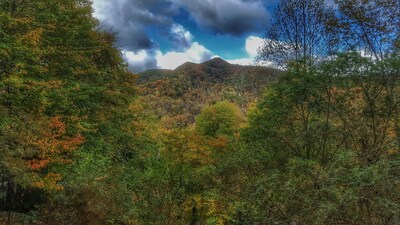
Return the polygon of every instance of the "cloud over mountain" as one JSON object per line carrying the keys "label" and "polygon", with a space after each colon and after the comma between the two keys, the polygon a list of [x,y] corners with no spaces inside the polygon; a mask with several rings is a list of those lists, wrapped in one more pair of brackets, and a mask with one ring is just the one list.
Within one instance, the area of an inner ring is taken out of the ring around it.
{"label": "cloud over mountain", "polygon": [[182,46],[180,48],[174,51],[163,53],[158,49],[152,49],[136,51],[137,52],[129,51],[123,51],[124,59],[128,62],[130,70],[136,72],[141,72],[148,69],[155,69],[159,68],[168,69],[174,69],[180,65],[188,61],[193,62],[200,63],[211,59],[214,55],[212,52],[198,42],[193,42],[193,37],[191,33],[178,24],[174,24],[170,31],[170,36],[174,35],[175,40],[176,44],[180,44]]}
{"label": "cloud over mountain", "polygon": [[123,50],[124,57],[132,71],[137,72],[149,69],[160,68],[174,68],[179,64],[188,61],[199,63],[209,59],[216,55],[206,47],[207,43],[200,43],[185,26],[190,23],[199,28],[210,35],[225,35],[245,38],[252,33],[262,31],[270,15],[264,6],[269,2],[274,2],[274,0],[158,0],[93,0],[94,14],[100,21],[102,27],[117,34],[117,46]]}

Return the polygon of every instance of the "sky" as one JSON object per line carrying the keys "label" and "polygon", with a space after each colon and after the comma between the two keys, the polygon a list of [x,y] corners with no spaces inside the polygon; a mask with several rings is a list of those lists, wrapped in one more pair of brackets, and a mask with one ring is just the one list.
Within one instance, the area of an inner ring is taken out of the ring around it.
{"label": "sky", "polygon": [[94,16],[99,19],[102,27],[116,33],[118,40],[116,44],[122,51],[124,58],[133,72],[140,72],[150,69],[173,69],[188,61],[196,63],[200,63],[216,57],[220,57],[234,64],[248,65],[253,63],[257,50],[262,44],[262,38],[277,0],[93,0]]}

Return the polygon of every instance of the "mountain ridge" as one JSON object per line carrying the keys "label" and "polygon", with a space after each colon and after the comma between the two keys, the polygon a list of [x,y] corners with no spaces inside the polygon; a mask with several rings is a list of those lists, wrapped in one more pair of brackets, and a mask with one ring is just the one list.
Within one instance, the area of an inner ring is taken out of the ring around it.
{"label": "mountain ridge", "polygon": [[[219,57],[217,57],[210,60],[200,63],[186,62],[174,69],[153,69],[147,70],[138,74],[138,83],[141,84],[149,82],[153,82],[162,79],[180,75],[189,75],[193,79],[196,77],[202,80],[207,80],[217,82],[222,82],[228,78],[238,73],[256,73],[273,74],[280,73],[280,70],[269,67],[258,66],[250,65],[244,65],[232,64]],[[258,72],[254,71],[258,70]]]}
{"label": "mountain ridge", "polygon": [[282,71],[272,68],[257,66],[243,66],[230,63],[220,58],[215,58],[199,64],[190,62],[185,63],[173,70],[162,70],[164,69],[150,70],[139,73],[138,82],[141,92],[144,101],[149,107],[163,122],[166,127],[180,127],[189,125],[194,123],[196,117],[204,106],[220,101],[229,101],[234,103],[239,106],[245,114],[249,105],[261,96],[262,90],[271,83],[275,82],[282,73]]}

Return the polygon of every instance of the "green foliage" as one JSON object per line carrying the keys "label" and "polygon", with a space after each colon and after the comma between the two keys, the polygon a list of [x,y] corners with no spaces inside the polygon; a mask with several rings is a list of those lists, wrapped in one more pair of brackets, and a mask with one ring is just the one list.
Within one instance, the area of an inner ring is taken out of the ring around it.
{"label": "green foliage", "polygon": [[145,104],[149,106],[150,111],[162,119],[163,126],[171,128],[184,127],[191,125],[195,122],[195,118],[200,112],[204,105],[213,104],[214,102],[226,100],[231,101],[236,104],[245,112],[248,106],[258,98],[265,86],[273,83],[282,72],[276,69],[254,66],[245,66],[233,65],[219,58],[216,58],[200,64],[186,63],[174,70],[150,70],[139,74],[139,81],[141,93],[144,97]]}
{"label": "green foliage", "polygon": [[[264,96],[249,117],[249,126],[241,133],[246,146],[242,157],[248,169],[243,196],[251,196],[249,202],[243,203],[256,208],[257,216],[251,216],[254,222],[258,218],[271,223],[330,224],[351,223],[372,224],[398,223],[399,195],[385,190],[398,190],[397,168],[399,151],[396,132],[399,108],[394,102],[400,102],[398,59],[390,59],[378,62],[350,53],[340,55],[334,60],[329,61],[316,68],[307,68],[294,64],[284,77],[275,85],[267,89]],[[239,213],[235,217],[243,216]]]}
{"label": "green foliage", "polygon": [[[136,85],[136,76],[128,72],[119,51],[114,48],[115,37],[98,29],[98,23],[92,16],[91,2],[87,0],[52,0],[34,1],[0,0],[0,224],[130,224],[159,225],[182,224],[237,225],[264,224],[400,224],[400,62],[394,49],[371,59],[352,52],[342,53],[318,63],[289,62],[284,75],[272,83],[283,72],[269,68],[236,66],[217,58],[201,64],[187,63],[173,71],[149,71],[141,74],[140,85]],[[346,18],[353,24],[360,14],[368,18],[397,6],[395,2],[380,4],[376,1],[363,1],[346,8],[347,1],[337,1]],[[371,29],[361,38],[371,49],[380,41],[368,42],[367,34],[382,34],[387,43],[382,49],[390,48],[398,38],[392,31],[381,30],[381,24],[370,22],[356,25]],[[346,33],[353,42],[361,30]],[[366,12],[352,13],[357,5],[362,5]],[[391,23],[391,19],[385,14],[381,23]],[[345,25],[336,31],[349,30]],[[305,16],[298,10],[295,15]],[[291,11],[299,8],[285,7]],[[244,114],[248,110],[247,121]]]}
{"label": "green foliage", "polygon": [[0,210],[11,214],[11,222],[6,216],[7,223],[17,222],[15,213],[31,213],[38,216],[29,223],[48,224],[97,224],[116,223],[128,220],[126,212],[131,208],[131,202],[124,197],[129,195],[128,183],[118,181],[126,179],[125,170],[137,168],[140,161],[139,156],[152,148],[153,144],[148,139],[147,127],[152,123],[142,113],[142,109],[136,98],[135,75],[128,72],[118,50],[114,48],[114,36],[98,30],[98,22],[91,16],[92,10],[90,1],[78,1],[72,0],[20,1],[0,0],[0,136],[0,181],[1,199]]}
{"label": "green foliage", "polygon": [[202,111],[196,118],[196,127],[199,133],[205,136],[210,137],[217,137],[223,135],[229,136],[233,136],[238,130],[243,122],[243,116],[239,108],[233,104],[225,101],[223,101],[210,106],[206,106]]}

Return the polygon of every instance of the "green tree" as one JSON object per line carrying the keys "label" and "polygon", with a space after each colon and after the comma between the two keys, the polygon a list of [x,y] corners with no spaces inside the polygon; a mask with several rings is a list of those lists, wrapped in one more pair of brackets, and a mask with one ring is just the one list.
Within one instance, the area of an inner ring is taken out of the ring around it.
{"label": "green tree", "polygon": [[98,23],[92,16],[91,2],[84,0],[55,0],[35,1],[1,0],[0,5],[0,134],[1,202],[0,211],[9,211],[8,224],[12,222],[12,214],[31,212],[36,217],[16,216],[14,221],[28,219],[20,223],[99,224],[126,221],[132,201],[129,197],[128,182],[122,182],[126,177],[125,171],[129,168],[139,166],[140,156],[153,148],[146,129],[146,119],[136,98],[135,81],[136,77],[128,72],[119,51],[113,47],[115,39],[113,35],[101,31],[97,28]]}
{"label": "green tree", "polygon": [[387,191],[399,189],[396,176],[398,168],[398,152],[396,126],[399,107],[399,75],[397,59],[390,59],[380,62],[361,57],[356,54],[340,55],[334,60],[323,63],[315,69],[303,69],[295,66],[275,85],[270,87],[254,111],[250,114],[249,125],[242,133],[245,145],[239,165],[246,169],[245,180],[241,202],[248,206],[237,211],[236,218],[243,218],[254,223],[276,223],[333,224],[344,223],[381,224],[398,222],[398,195]]}
{"label": "green tree", "polygon": [[199,133],[205,136],[210,137],[216,137],[221,135],[232,136],[238,131],[241,125],[244,121],[243,116],[239,108],[232,103],[224,101],[223,102],[219,102],[213,105],[207,106],[203,109],[201,113],[197,116],[196,121],[196,128]]}
{"label": "green tree", "polygon": [[353,50],[362,51],[364,55],[380,60],[391,57],[391,54],[399,54],[400,26],[400,3],[396,0],[383,1],[377,0],[336,0],[337,9],[335,15],[327,24],[329,29],[333,35],[332,44],[335,44],[337,49],[342,50]]}
{"label": "green tree", "polygon": [[327,32],[325,24],[333,14],[331,9],[326,6],[324,0],[281,0],[275,9],[269,25],[267,28],[263,46],[259,50],[258,61],[264,63],[270,63],[281,68],[287,68],[288,63],[295,61],[300,61],[307,65],[311,66],[329,54],[329,36]]}

